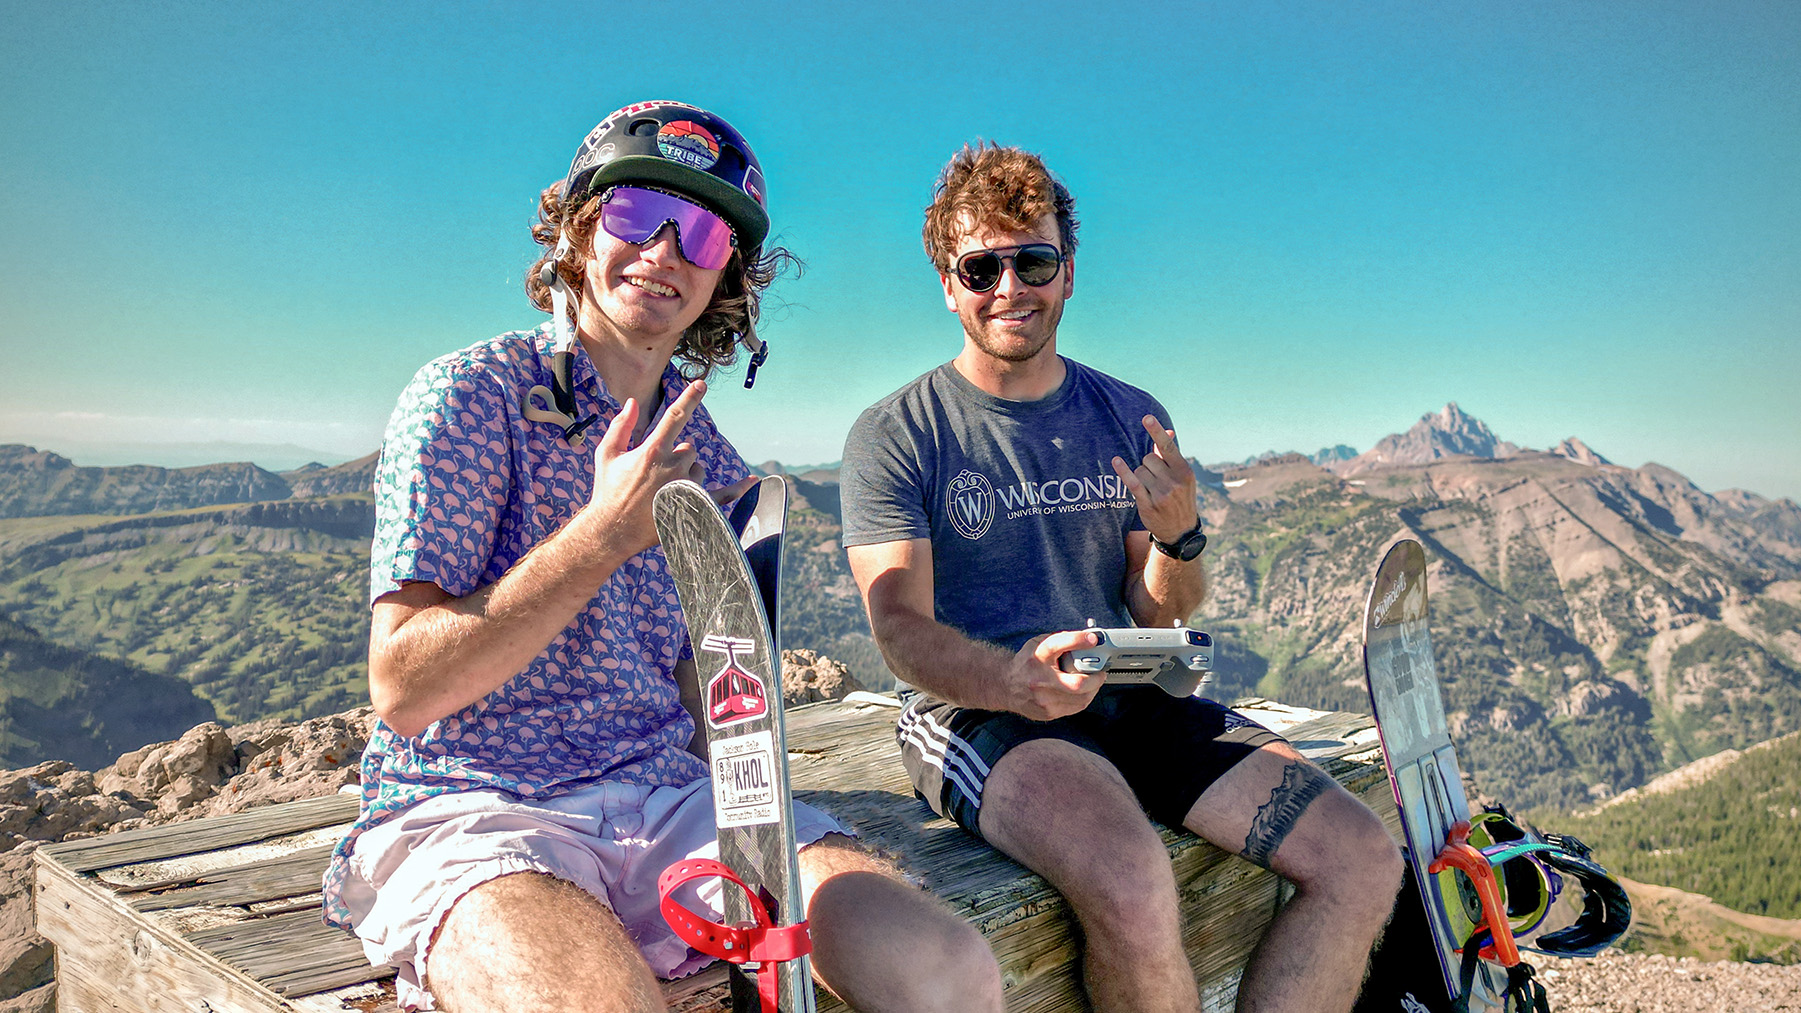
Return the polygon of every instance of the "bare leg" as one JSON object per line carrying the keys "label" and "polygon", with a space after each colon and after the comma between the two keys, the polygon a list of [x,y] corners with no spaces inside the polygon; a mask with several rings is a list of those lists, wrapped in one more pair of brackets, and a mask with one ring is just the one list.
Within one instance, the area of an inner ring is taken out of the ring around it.
{"label": "bare leg", "polygon": [[866,852],[841,835],[830,835],[800,852],[800,866],[814,945],[813,968],[820,981],[861,1013],[912,1011],[931,1013],[1000,1013],[1003,1007],[999,970],[986,939],[932,896],[904,882],[891,865]]}
{"label": "bare leg", "polygon": [[665,1009],[656,979],[611,910],[583,889],[541,873],[517,873],[488,881],[458,899],[438,930],[427,961],[428,988],[440,1007],[453,1013],[508,1013],[531,1009],[609,1013],[651,1013]]}
{"label": "bare leg", "polygon": [[1240,984],[1237,1007],[1241,1013],[1280,1011],[1342,1013],[1354,1004],[1374,942],[1392,910],[1403,872],[1400,852],[1378,818],[1355,797],[1283,742],[1262,747],[1209,787],[1188,814],[1184,823],[1204,838],[1275,871],[1296,885],[1295,896],[1276,916],[1248,964]]}
{"label": "bare leg", "polygon": [[980,824],[984,837],[1002,851],[1046,877],[1069,901],[1083,930],[1085,982],[1094,1007],[1102,1013],[1191,1013],[1200,1007],[1192,969],[1181,944],[1176,887],[1166,848],[1123,778],[1111,764],[1088,751],[1059,740],[1040,739],[1016,747],[994,765],[983,790]]}

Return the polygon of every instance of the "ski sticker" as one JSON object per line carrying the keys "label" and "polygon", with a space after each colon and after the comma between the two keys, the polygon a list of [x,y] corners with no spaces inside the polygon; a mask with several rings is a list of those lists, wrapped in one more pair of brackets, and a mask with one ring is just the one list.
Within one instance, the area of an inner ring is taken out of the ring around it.
{"label": "ski sticker", "polygon": [[775,762],[773,735],[768,730],[725,739],[716,739],[710,744],[716,823],[720,828],[777,823],[781,818],[781,808],[777,803],[771,777]]}
{"label": "ski sticker", "polygon": [[748,638],[708,635],[703,638],[702,650],[726,654],[726,663],[708,682],[706,698],[706,718],[712,728],[722,728],[761,717],[768,713],[769,707],[766,687],[758,677],[738,664],[738,655],[754,650],[755,642]]}

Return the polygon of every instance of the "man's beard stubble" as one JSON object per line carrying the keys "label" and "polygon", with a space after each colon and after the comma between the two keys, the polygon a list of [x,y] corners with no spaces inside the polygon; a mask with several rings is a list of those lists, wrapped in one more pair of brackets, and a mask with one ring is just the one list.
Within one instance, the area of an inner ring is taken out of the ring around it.
{"label": "man's beard stubble", "polygon": [[1029,308],[1038,312],[1044,317],[1040,336],[1036,339],[1010,349],[1001,346],[991,338],[980,318],[972,319],[973,314],[958,313],[967,338],[984,354],[997,360],[1016,363],[1029,361],[1042,352],[1055,336],[1061,315],[1061,306],[1040,304]]}

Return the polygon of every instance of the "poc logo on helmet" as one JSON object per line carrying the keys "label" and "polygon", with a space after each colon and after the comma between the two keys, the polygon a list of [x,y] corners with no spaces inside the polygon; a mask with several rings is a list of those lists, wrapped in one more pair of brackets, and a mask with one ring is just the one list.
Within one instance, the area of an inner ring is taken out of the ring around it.
{"label": "poc logo on helmet", "polygon": [[992,485],[984,475],[966,469],[953,478],[947,486],[946,503],[952,525],[959,534],[968,539],[979,539],[988,529],[994,517],[996,497]]}

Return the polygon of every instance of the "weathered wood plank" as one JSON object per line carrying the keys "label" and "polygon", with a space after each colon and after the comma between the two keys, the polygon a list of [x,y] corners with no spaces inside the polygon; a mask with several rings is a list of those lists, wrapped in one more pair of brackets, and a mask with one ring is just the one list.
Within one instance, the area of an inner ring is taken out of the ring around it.
{"label": "weathered wood plank", "polygon": [[57,946],[59,1009],[66,1011],[126,1009],[139,1013],[191,1013],[199,1009],[230,1010],[236,1013],[280,1013],[283,1004],[266,988],[150,918],[134,911],[89,879],[44,860],[41,848],[37,868],[36,916],[39,931]]}
{"label": "weathered wood plank", "polygon": [[166,910],[200,905],[227,906],[247,905],[320,892],[323,872],[332,851],[331,847],[303,848],[288,855],[206,873],[187,880],[166,880],[121,891],[133,908],[142,911]]}
{"label": "weathered wood plank", "polygon": [[230,815],[50,845],[41,848],[39,853],[55,859],[62,867],[74,872],[89,872],[115,866],[198,853],[259,841],[355,819],[360,804],[357,795],[338,793],[329,796],[258,808]]}
{"label": "weathered wood plank", "polygon": [[[911,793],[893,736],[894,710],[881,708],[835,708],[827,714],[806,707],[791,713],[791,777],[797,795],[855,827],[865,842],[888,854],[985,933],[1001,966],[1010,1010],[1069,1010],[1077,991],[1077,932],[1064,900],[1045,881],[935,814]],[[1183,831],[1162,830],[1181,892],[1186,941],[1203,993],[1213,997],[1210,1008],[1229,1009],[1242,965],[1276,911],[1282,888],[1280,879]],[[1380,767],[1354,757],[1376,748],[1368,716],[1330,713],[1287,729],[1284,735],[1396,827],[1391,791]]]}

